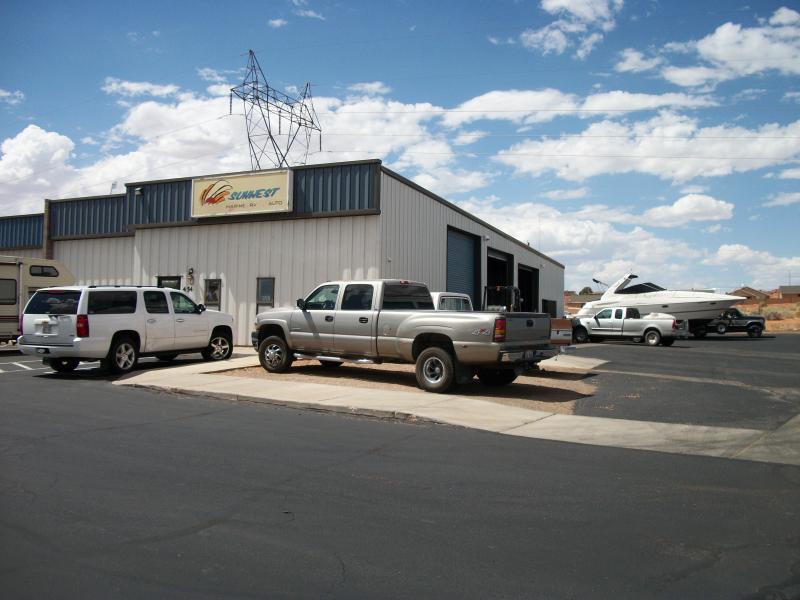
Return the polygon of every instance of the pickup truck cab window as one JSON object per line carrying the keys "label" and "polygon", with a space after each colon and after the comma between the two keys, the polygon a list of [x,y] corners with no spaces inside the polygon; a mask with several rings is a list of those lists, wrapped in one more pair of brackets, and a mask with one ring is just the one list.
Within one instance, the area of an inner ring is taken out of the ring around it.
{"label": "pickup truck cab window", "polygon": [[149,314],[168,314],[169,312],[166,296],[163,292],[146,291],[143,293],[146,310]]}
{"label": "pickup truck cab window", "polygon": [[175,314],[192,314],[198,312],[196,304],[183,294],[176,292],[170,292],[170,294]]}
{"label": "pickup truck cab window", "polygon": [[621,309],[616,309],[614,317],[616,319],[622,319],[623,317],[623,309],[619,308]]}
{"label": "pickup truck cab window", "polygon": [[469,299],[457,297],[441,297],[439,303],[439,309],[447,311],[472,311],[472,308]]}
{"label": "pickup truck cab window", "polygon": [[612,317],[612,309],[604,309],[597,314],[595,318],[598,319],[608,319]]}
{"label": "pickup truck cab window", "polygon": [[372,306],[373,293],[374,289],[372,285],[364,284],[352,284],[345,287],[342,299],[341,310],[345,311],[354,310],[358,311],[363,310],[371,310]]}
{"label": "pickup truck cab window", "polygon": [[306,310],[334,310],[339,290],[339,285],[325,285],[316,289],[306,300]]}

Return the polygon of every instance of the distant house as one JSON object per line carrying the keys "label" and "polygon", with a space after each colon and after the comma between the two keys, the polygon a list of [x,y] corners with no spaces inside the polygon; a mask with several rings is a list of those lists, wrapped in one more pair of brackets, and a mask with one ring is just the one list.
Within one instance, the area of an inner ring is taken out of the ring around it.
{"label": "distant house", "polygon": [[748,286],[744,286],[734,290],[729,295],[740,296],[752,301],[759,302],[766,301],[770,297],[769,293],[758,290]]}
{"label": "distant house", "polygon": [[780,299],[790,301],[800,301],[800,285],[793,285],[791,286],[780,286],[778,289]]}

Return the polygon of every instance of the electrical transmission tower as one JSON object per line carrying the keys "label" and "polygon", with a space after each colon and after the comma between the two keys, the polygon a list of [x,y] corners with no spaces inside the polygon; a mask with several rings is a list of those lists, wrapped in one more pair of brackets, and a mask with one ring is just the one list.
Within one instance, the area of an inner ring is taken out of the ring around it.
{"label": "electrical transmission tower", "polygon": [[297,97],[292,97],[271,87],[268,83],[253,50],[249,50],[247,72],[242,84],[231,89],[230,100],[230,112],[232,113],[234,95],[243,101],[246,122],[252,170],[267,168],[269,162],[276,167],[290,167],[290,161],[296,164],[305,164],[314,135],[319,138],[319,146],[320,152],[322,147],[321,140],[322,132],[313,106],[310,83],[306,83],[302,93]]}

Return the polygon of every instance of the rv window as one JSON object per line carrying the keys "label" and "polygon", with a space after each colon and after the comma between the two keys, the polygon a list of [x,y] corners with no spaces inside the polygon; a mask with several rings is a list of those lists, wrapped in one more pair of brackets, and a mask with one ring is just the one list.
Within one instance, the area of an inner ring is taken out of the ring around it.
{"label": "rv window", "polygon": [[13,305],[17,303],[17,294],[16,279],[0,279],[0,305]]}
{"label": "rv window", "polygon": [[59,274],[58,270],[54,267],[49,265],[31,265],[29,269],[30,276],[51,277],[57,277]]}
{"label": "rv window", "polygon": [[53,290],[51,291],[37,291],[31,299],[25,308],[24,314],[76,314],[81,294],[81,291],[65,290]]}

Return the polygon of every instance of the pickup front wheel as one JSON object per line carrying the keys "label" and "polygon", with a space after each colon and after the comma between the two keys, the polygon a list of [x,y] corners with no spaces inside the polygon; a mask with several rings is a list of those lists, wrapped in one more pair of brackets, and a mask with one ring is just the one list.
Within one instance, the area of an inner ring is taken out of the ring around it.
{"label": "pickup front wheel", "polygon": [[454,360],[451,354],[441,347],[428,347],[419,354],[416,363],[416,377],[419,387],[429,392],[440,393],[446,392],[455,384],[455,367]]}
{"label": "pickup front wheel", "polygon": [[293,358],[289,349],[284,339],[278,336],[270,336],[262,341],[259,346],[258,353],[260,364],[267,371],[273,373],[281,373],[287,371],[293,362]]}

